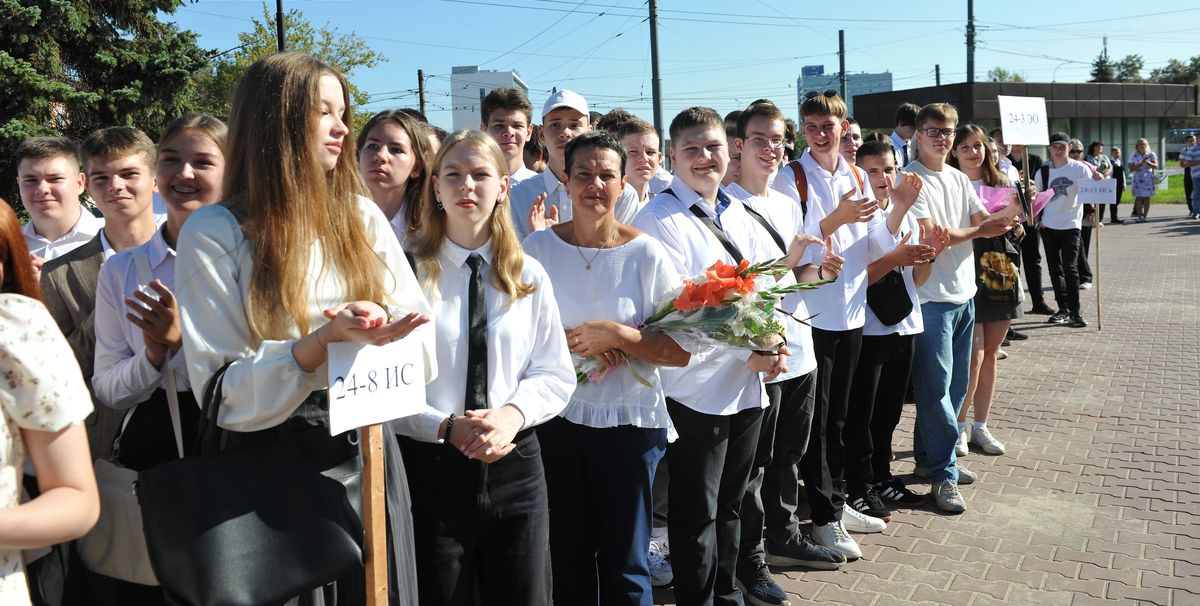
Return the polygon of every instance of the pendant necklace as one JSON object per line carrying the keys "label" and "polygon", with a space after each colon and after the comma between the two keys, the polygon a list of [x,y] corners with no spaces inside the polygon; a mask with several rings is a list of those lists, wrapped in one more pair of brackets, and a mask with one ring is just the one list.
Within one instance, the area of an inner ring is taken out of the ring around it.
{"label": "pendant necklace", "polygon": [[[594,262],[603,251],[606,247],[607,248],[614,238],[616,234],[615,228],[611,233],[608,240],[605,241],[589,261],[578,244],[575,245],[576,249],[580,256],[585,262],[585,270],[590,271]],[[576,236],[577,242],[579,238]]]}

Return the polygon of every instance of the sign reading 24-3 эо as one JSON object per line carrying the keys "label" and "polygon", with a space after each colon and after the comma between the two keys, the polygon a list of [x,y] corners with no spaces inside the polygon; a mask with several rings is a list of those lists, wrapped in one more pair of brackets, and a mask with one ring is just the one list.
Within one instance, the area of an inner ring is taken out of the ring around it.
{"label": "sign reading 24-3 \u044d\u043e", "polygon": [[416,413],[419,405],[425,402],[425,368],[419,338],[407,338],[381,346],[375,346],[352,343],[330,343],[328,349],[328,371],[330,430],[333,435],[352,429],[405,417]]}
{"label": "sign reading 24-3 \u044d\u043e", "polygon": [[1048,145],[1048,124],[1045,99],[1040,97],[997,96],[999,106],[1001,127],[1005,144]]}

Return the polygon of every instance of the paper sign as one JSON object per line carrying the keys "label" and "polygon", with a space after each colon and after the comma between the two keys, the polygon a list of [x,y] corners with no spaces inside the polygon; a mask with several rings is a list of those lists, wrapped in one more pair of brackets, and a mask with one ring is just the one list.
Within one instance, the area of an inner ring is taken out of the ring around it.
{"label": "paper sign", "polygon": [[375,346],[352,343],[330,343],[328,347],[328,371],[330,430],[333,435],[349,430],[414,415],[425,401],[425,371],[420,338],[406,338],[383,346]]}
{"label": "paper sign", "polygon": [[1045,99],[1041,97],[1028,97],[998,96],[1003,139],[1006,144],[1048,145],[1048,124]]}
{"label": "paper sign", "polygon": [[1088,204],[1111,204],[1116,202],[1116,180],[1112,178],[1099,180],[1082,180],[1078,182],[1078,202]]}

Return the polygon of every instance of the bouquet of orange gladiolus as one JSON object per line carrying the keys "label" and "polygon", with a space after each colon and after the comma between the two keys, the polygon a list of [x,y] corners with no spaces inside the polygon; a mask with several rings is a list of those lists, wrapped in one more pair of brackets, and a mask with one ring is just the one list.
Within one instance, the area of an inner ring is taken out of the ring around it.
{"label": "bouquet of orange gladiolus", "polygon": [[733,347],[763,351],[777,351],[785,342],[784,326],[775,315],[779,301],[788,293],[814,289],[831,280],[803,283],[782,281],[782,285],[776,285],[776,279],[792,271],[781,259],[751,265],[746,259],[735,266],[718,260],[701,275],[685,280],[677,295],[644,323],[645,327],[668,334],[688,350],[688,345]]}

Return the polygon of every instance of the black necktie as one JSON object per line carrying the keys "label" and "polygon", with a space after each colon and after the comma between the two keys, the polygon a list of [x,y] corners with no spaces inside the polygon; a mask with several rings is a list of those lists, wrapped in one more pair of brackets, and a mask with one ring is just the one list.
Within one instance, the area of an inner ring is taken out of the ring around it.
{"label": "black necktie", "polygon": [[487,315],[484,294],[484,274],[481,270],[484,260],[478,253],[471,253],[466,260],[471,269],[468,297],[468,343],[465,406],[466,410],[487,408]]}
{"label": "black necktie", "polygon": [[904,142],[906,143],[901,147],[903,163],[905,167],[909,163],[908,142]]}

